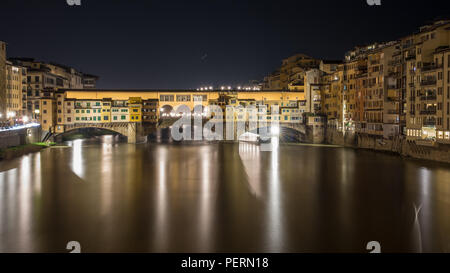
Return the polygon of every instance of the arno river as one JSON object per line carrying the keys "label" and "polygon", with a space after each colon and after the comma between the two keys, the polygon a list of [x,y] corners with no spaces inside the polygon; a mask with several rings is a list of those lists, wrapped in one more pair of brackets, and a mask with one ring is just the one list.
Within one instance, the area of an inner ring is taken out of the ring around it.
{"label": "arno river", "polygon": [[68,252],[65,245],[70,241],[80,241],[82,252],[368,252],[365,245],[370,241],[380,241],[382,252],[410,251],[415,252],[450,252],[450,166],[431,162],[411,160],[385,154],[337,147],[283,144],[269,152],[259,151],[259,146],[251,144],[161,144],[151,143],[136,145],[115,142],[111,136],[93,140],[78,140],[67,143],[70,147],[56,147],[8,161],[0,162],[0,252]]}

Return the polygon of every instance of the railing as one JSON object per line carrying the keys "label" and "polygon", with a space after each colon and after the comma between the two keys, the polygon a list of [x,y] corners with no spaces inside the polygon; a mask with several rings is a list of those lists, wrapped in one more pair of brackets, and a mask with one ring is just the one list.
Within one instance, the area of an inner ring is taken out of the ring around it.
{"label": "railing", "polygon": [[436,124],[436,120],[432,119],[434,120],[424,120],[423,122],[423,126],[435,126]]}
{"label": "railing", "polygon": [[429,95],[427,96],[421,96],[420,99],[421,101],[432,100],[436,100],[437,98],[437,96],[435,95]]}
{"label": "railing", "polygon": [[422,115],[432,115],[436,114],[436,108],[429,108],[425,110],[421,110],[420,113]]}
{"label": "railing", "polygon": [[391,114],[398,115],[400,113],[399,110],[389,110],[388,109],[387,114]]}
{"label": "railing", "polygon": [[389,101],[398,101],[399,100],[398,97],[396,97],[388,96],[387,99]]}
{"label": "railing", "polygon": [[391,77],[397,77],[401,76],[400,72],[389,72],[388,76]]}
{"label": "railing", "polygon": [[413,45],[412,43],[408,43],[406,44],[405,44],[401,47],[404,49],[414,46]]}
{"label": "railing", "polygon": [[398,65],[402,63],[402,60],[400,59],[395,59],[397,60],[392,60],[388,62],[388,65],[393,66]]}
{"label": "railing", "polygon": [[407,60],[411,60],[416,58],[416,55],[414,54],[410,55],[409,55],[405,58],[406,62]]}
{"label": "railing", "polygon": [[436,69],[442,68],[442,63],[441,65],[431,64],[432,65],[423,66],[422,68],[422,72],[428,71]]}
{"label": "railing", "polygon": [[437,81],[435,80],[437,79],[430,79],[428,80],[423,80],[421,83],[422,86],[433,85],[435,85]]}

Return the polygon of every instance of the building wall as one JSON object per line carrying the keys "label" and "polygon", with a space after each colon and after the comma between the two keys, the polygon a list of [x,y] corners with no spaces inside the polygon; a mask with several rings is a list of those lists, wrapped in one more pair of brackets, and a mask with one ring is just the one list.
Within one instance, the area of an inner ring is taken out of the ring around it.
{"label": "building wall", "polygon": [[39,122],[40,122],[43,131],[53,131],[55,127],[56,123],[56,103],[54,99],[52,98],[43,98],[39,100],[40,106],[39,104],[39,109],[41,109],[40,118]]}
{"label": "building wall", "polygon": [[7,62],[6,67],[6,99],[7,115],[13,118],[20,118],[23,113],[23,96],[26,95],[26,91],[24,95],[22,90],[26,90],[27,83],[26,74],[26,68],[18,66],[13,65],[9,62]]}
{"label": "building wall", "polygon": [[5,118],[7,113],[6,105],[6,43],[1,41],[0,41],[0,115],[0,119]]}

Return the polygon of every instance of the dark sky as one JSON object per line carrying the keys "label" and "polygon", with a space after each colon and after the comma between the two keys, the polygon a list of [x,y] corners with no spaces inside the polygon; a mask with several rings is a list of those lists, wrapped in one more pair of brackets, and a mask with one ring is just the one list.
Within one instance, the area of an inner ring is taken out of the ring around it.
{"label": "dark sky", "polygon": [[125,0],[81,0],[81,7],[69,7],[65,0],[0,0],[0,39],[8,42],[8,57],[33,57],[41,60],[62,63],[101,77],[98,88],[195,88],[208,85],[244,84],[253,79],[258,80],[279,66],[282,58],[298,53],[304,53],[317,58],[342,59],[345,52],[356,45],[395,39],[415,31],[420,25],[439,16],[449,15],[449,1],[425,0],[416,2],[404,0],[381,0],[382,6],[369,6],[365,0],[339,0],[277,1],[213,0],[202,1],[188,0],[177,1]]}

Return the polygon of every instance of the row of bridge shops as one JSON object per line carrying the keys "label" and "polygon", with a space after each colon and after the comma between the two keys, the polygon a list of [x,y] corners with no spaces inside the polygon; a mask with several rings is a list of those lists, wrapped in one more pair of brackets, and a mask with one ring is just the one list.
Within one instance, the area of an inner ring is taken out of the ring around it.
{"label": "row of bridge shops", "polygon": [[[52,133],[62,133],[75,127],[90,126],[97,124],[136,123],[156,126],[166,119],[176,119],[188,116],[192,118],[198,117],[226,121],[263,122],[267,123],[276,122],[282,124],[301,124],[319,129],[325,134],[329,132],[362,134],[381,139],[406,138],[450,143],[450,132],[439,130],[432,126],[413,128],[406,128],[406,124],[398,121],[389,122],[380,114],[369,116],[368,120],[361,122],[347,118],[343,119],[327,117],[318,107],[316,98],[312,104],[305,100],[305,91],[222,91],[150,90],[69,90],[56,91],[53,96],[44,97],[40,99],[40,106],[39,121],[43,130]],[[343,108],[342,118],[348,116]]]}
{"label": "row of bridge shops", "polygon": [[54,97],[45,97],[40,100],[40,110],[39,121],[44,131],[55,133],[61,133],[75,126],[79,127],[83,124],[89,125],[111,123],[138,123],[155,125],[166,119],[176,119],[188,116],[192,118],[213,119],[227,121],[268,122],[291,123],[304,123],[308,121],[306,103],[301,92],[284,91],[262,92],[235,92],[231,91],[223,92],[172,91],[168,90],[162,91],[136,91],[126,90],[122,91],[94,90],[65,90],[54,93]]}

